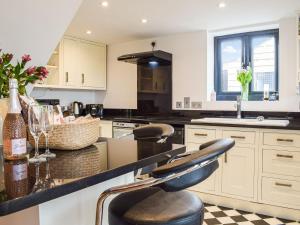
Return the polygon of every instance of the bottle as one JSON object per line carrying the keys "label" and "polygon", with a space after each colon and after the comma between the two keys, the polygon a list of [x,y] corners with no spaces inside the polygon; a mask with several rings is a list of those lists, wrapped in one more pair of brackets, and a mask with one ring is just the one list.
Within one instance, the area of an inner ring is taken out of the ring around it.
{"label": "bottle", "polygon": [[6,193],[7,194],[9,199],[12,199],[24,196],[24,195],[28,194],[29,188],[28,166],[28,162],[26,158],[25,159],[10,161],[12,160],[5,160],[4,163],[4,177]]}
{"label": "bottle", "polygon": [[264,84],[264,94],[263,98],[264,96],[264,101],[269,101],[270,94],[269,89],[269,84]]}
{"label": "bottle", "polygon": [[212,90],[210,97],[210,101],[212,102],[216,101],[216,94],[215,90]]}
{"label": "bottle", "polygon": [[10,93],[9,106],[8,112],[4,120],[3,125],[3,152],[5,160],[16,160],[20,159],[25,158],[27,153],[26,140],[26,126],[23,118],[21,114],[21,109],[18,97],[18,83],[16,79],[10,79],[9,82]]}

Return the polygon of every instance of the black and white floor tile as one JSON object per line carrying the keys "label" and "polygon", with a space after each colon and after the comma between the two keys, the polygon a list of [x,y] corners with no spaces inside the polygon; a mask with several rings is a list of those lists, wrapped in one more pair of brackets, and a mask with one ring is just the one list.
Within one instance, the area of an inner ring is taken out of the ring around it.
{"label": "black and white floor tile", "polygon": [[297,222],[279,218],[275,218],[270,216],[253,213],[235,209],[228,208],[220,206],[211,205],[209,204],[205,204],[205,210],[204,221],[203,225],[224,225],[222,224],[231,225],[300,225],[300,221]]}

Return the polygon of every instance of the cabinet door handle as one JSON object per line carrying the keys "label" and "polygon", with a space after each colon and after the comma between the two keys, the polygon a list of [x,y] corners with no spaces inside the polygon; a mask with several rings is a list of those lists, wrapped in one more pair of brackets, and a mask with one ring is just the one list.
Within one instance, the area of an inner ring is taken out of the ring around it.
{"label": "cabinet door handle", "polygon": [[277,138],[277,141],[280,142],[289,142],[291,143],[295,140],[291,139],[287,139]]}
{"label": "cabinet door handle", "polygon": [[82,84],[86,83],[85,82],[85,76],[83,72],[82,74]]}
{"label": "cabinet door handle", "polygon": [[202,137],[206,136],[204,137],[209,136],[207,134],[203,133],[194,133],[195,136],[204,136]]}
{"label": "cabinet door handle", "polygon": [[276,157],[281,158],[288,158],[292,159],[293,157],[293,155],[286,155],[280,154],[276,154]]}
{"label": "cabinet door handle", "polygon": [[289,184],[283,183],[275,182],[276,187],[277,186],[286,187],[290,187],[291,189],[292,185],[293,184]]}
{"label": "cabinet door handle", "polygon": [[246,137],[244,136],[238,136],[232,135],[231,138],[236,139],[246,139]]}
{"label": "cabinet door handle", "polygon": [[67,84],[69,80],[68,77],[69,79],[68,74],[68,72],[65,73],[66,75],[65,79],[67,80],[65,80]]}
{"label": "cabinet door handle", "polygon": [[224,162],[227,163],[228,161],[227,152],[225,152],[224,157]]}

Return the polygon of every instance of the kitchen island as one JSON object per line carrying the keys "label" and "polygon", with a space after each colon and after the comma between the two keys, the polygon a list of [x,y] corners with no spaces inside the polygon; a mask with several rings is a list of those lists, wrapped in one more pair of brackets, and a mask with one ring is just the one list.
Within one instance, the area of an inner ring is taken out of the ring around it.
{"label": "kitchen island", "polygon": [[39,165],[30,164],[25,160],[14,162],[5,161],[1,160],[1,175],[0,179],[1,183],[0,202],[0,224],[51,225],[53,224],[58,225],[68,224],[77,225],[94,224],[96,201],[101,192],[113,186],[134,182],[133,171],[151,164],[164,162],[175,155],[185,152],[185,146],[172,144],[168,143],[160,144],[122,139],[102,139],[92,146],[76,151],[54,151],[57,157]]}

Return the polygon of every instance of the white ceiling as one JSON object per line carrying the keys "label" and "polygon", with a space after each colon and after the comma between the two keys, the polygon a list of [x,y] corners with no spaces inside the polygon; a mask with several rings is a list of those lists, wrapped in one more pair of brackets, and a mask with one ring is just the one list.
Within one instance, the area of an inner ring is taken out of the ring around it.
{"label": "white ceiling", "polygon": [[[205,29],[211,30],[242,26],[269,22],[278,20],[284,17],[292,16],[295,11],[300,9],[300,0],[223,0],[228,5],[222,9],[217,6],[222,0],[107,0],[109,5],[106,9],[101,6],[101,0],[84,0],[80,8],[68,29],[67,34],[83,38],[106,43],[114,43],[166,35],[183,32],[195,31]],[[146,18],[149,22],[145,24],[140,23],[142,18]],[[92,30],[92,35],[86,34],[86,30]]]}

